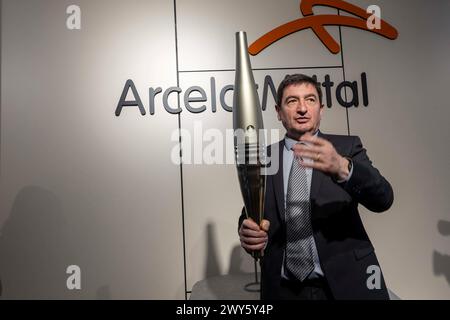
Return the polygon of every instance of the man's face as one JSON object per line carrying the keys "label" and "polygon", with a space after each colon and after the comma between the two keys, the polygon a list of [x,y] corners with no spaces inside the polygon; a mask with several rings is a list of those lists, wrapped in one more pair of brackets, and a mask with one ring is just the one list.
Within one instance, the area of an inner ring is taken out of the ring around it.
{"label": "man's face", "polygon": [[286,128],[288,136],[296,140],[305,133],[308,135],[313,135],[318,130],[322,116],[323,108],[319,101],[318,93],[316,89],[312,84],[306,83],[294,84],[287,86],[284,90],[281,102],[281,106],[276,106],[278,120],[282,121],[284,127]]}

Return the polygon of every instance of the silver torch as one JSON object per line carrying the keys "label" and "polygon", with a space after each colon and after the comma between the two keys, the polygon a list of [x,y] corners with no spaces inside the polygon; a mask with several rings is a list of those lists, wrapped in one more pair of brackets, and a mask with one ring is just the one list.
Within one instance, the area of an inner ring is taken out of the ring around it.
{"label": "silver torch", "polygon": [[[263,133],[263,121],[260,103],[249,58],[246,33],[242,31],[236,32],[236,65],[234,89],[233,104],[233,119],[234,139],[235,157],[240,187],[244,202],[245,208],[246,216],[260,225],[263,218],[266,177],[264,173],[266,160],[266,152],[265,137]],[[256,260],[261,257],[261,252],[253,252],[253,256]]]}

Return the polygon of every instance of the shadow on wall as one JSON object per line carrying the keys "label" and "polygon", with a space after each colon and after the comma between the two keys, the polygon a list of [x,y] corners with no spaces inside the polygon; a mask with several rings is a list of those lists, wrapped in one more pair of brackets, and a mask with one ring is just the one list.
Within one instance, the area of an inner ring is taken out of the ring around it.
{"label": "shadow on wall", "polygon": [[217,242],[214,230],[213,224],[209,222],[206,227],[207,239],[207,250],[206,259],[205,264],[206,262],[205,273],[204,278],[207,278],[219,275],[221,274],[220,265],[218,260],[217,251]]}
{"label": "shadow on wall", "polygon": [[0,242],[0,274],[3,289],[2,298],[11,299],[60,299],[65,297],[68,291],[66,285],[67,276],[66,269],[68,243],[67,238],[67,224],[63,216],[60,202],[56,195],[50,191],[36,186],[27,186],[20,190],[15,199],[10,214],[1,231]]}
{"label": "shadow on wall", "polygon": [[[228,271],[228,275],[233,275],[233,277],[225,276],[222,274],[218,257],[218,253],[217,238],[214,224],[208,223],[206,227],[207,237],[207,248],[205,264],[205,273],[202,281],[199,281],[196,290],[193,294],[195,299],[226,299],[240,297],[243,299],[253,299],[254,297],[244,292],[243,287],[248,281],[247,277],[249,273],[254,273],[254,262],[250,255],[246,253],[244,249],[239,245],[233,247],[230,258],[230,262]],[[236,290],[235,284],[242,285],[242,290]],[[238,236],[236,232],[236,240]]]}
{"label": "shadow on wall", "polygon": [[[433,261],[434,273],[437,277],[442,275],[445,276],[447,282],[450,286],[450,256],[446,254],[438,252],[436,249],[433,253]],[[437,226],[439,233],[444,236],[450,236],[450,221],[440,220]],[[449,240],[450,242],[450,237]]]}
{"label": "shadow on wall", "polygon": [[237,245],[233,248],[230,260],[229,274],[241,274],[254,273],[254,259],[239,245]]}
{"label": "shadow on wall", "polygon": [[[205,265],[206,263],[204,278],[208,278],[220,275],[222,274],[218,257],[217,253],[218,249],[215,228],[211,222],[206,225],[207,239],[207,251]],[[244,249],[240,245],[236,245],[232,250],[230,260],[228,274],[241,274],[254,272],[254,265],[253,260],[250,255],[246,253]],[[236,239],[238,239],[238,236],[236,232]]]}

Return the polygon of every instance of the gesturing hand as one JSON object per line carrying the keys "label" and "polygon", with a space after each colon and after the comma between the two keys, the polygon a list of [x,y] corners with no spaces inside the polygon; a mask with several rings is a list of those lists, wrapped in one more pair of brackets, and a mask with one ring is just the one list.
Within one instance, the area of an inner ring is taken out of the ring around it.
{"label": "gesturing hand", "polygon": [[[301,144],[296,144],[293,148],[294,154],[301,159],[301,164],[306,167],[312,168],[321,171],[337,180],[342,180],[346,179],[349,173],[348,166],[349,160],[339,155],[333,145],[329,141],[319,137],[302,137],[299,141],[309,143],[309,145]],[[305,157],[314,161],[308,162],[304,161]]]}

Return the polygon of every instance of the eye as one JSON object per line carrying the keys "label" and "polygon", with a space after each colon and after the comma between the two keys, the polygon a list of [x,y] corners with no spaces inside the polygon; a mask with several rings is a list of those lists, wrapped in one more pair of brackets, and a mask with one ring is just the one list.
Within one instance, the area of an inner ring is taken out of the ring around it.
{"label": "eye", "polygon": [[293,99],[288,99],[287,102],[287,104],[291,104],[296,102],[296,99],[292,98]]}
{"label": "eye", "polygon": [[316,99],[312,97],[308,98],[307,97],[306,102],[310,105],[314,105],[316,103]]}

